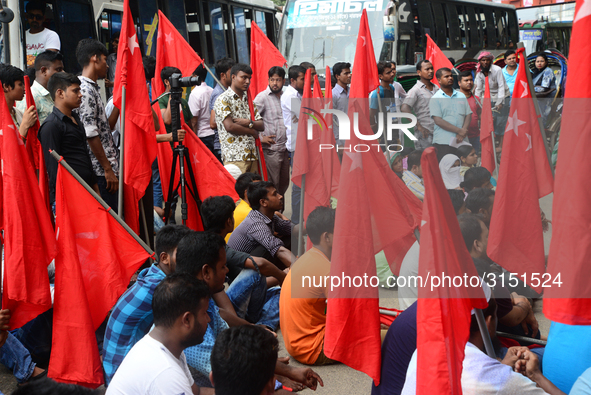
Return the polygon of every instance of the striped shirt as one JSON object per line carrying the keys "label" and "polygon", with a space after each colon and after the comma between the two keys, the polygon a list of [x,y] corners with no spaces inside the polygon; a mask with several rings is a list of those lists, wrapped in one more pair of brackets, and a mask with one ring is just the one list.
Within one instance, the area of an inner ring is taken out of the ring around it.
{"label": "striped shirt", "polygon": [[290,236],[293,224],[290,220],[282,220],[277,214],[271,219],[257,210],[252,210],[238,227],[233,232],[228,242],[228,246],[238,251],[249,253],[260,245],[264,246],[273,257],[281,247],[285,245],[281,239],[275,236],[276,232],[279,237]]}
{"label": "striped shirt", "polygon": [[422,179],[410,171],[406,170],[403,173],[402,179],[406,185],[415,195],[418,198],[422,201],[424,197],[425,190]]}
{"label": "striped shirt", "polygon": [[264,122],[264,131],[259,134],[262,136],[275,135],[275,144],[264,144],[263,148],[269,149],[273,151],[278,151],[282,152],[286,150],[287,137],[285,124],[283,118],[283,114],[281,106],[281,96],[283,92],[280,92],[279,98],[268,86],[264,91],[260,92],[253,101],[262,117]]}

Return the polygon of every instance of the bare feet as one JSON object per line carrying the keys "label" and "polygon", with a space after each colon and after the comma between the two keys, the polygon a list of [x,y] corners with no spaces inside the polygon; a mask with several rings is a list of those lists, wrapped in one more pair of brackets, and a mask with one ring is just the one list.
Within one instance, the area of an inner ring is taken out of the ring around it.
{"label": "bare feet", "polygon": [[290,388],[293,392],[297,392],[302,391],[305,387],[300,383],[298,383],[284,376],[276,375],[275,376],[276,380],[280,382],[284,387]]}

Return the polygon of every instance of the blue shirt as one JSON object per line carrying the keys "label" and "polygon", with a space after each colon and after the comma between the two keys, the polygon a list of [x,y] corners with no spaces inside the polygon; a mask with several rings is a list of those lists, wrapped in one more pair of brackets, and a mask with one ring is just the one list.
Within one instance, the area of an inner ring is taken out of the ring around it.
{"label": "blue shirt", "polygon": [[396,318],[388,330],[383,342],[382,347],[381,380],[380,385],[376,386],[372,382],[372,395],[400,395],[405,382],[407,369],[413,354],[417,347],[416,343],[417,335],[417,303],[416,301]]}
{"label": "blue shirt", "polygon": [[[392,90],[393,94],[393,98],[389,98],[386,105],[382,99],[382,104],[385,108],[384,107],[383,111],[388,112],[395,112],[398,105],[399,100],[406,98],[406,92],[400,83],[396,82],[389,85]],[[369,93],[371,94],[369,96],[370,101],[369,105],[370,109],[379,110],[379,102],[377,98],[377,89]],[[385,92],[384,88],[380,86],[380,98],[385,100]]]}
{"label": "blue shirt", "polygon": [[110,383],[116,371],[131,348],[148,333],[153,323],[152,298],[156,287],[167,275],[155,264],[141,271],[135,284],[126,291],[118,301],[113,309],[108,321],[105,333],[103,347],[103,363],[106,385]]}
{"label": "blue shirt", "polygon": [[[333,109],[339,110],[345,113],[348,113],[348,109],[349,87],[344,88],[338,84],[332,89],[333,101]],[[337,145],[342,146],[344,145],[344,140],[339,140],[339,122],[337,117],[333,115],[333,131]]]}
{"label": "blue shirt", "polygon": [[508,96],[512,97],[513,93],[514,86],[517,74],[519,68],[518,64],[517,67],[512,75],[507,72],[507,66],[505,66],[502,70],[503,75],[507,84],[509,88],[510,95]]}
{"label": "blue shirt", "polygon": [[[429,106],[431,117],[439,117],[448,122],[452,125],[461,128],[467,115],[472,114],[469,104],[464,94],[454,90],[450,97],[440,88],[432,97],[429,102]],[[435,124],[433,138],[433,144],[450,145],[452,141],[458,134],[446,130]]]}

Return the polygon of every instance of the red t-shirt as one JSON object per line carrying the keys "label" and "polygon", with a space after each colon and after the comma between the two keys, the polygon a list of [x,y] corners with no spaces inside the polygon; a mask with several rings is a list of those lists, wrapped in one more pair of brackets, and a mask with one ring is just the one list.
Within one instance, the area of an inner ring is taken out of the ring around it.
{"label": "red t-shirt", "polygon": [[468,128],[468,137],[475,137],[480,135],[479,124],[479,120],[481,112],[481,106],[477,103],[474,95],[472,95],[467,99],[472,112],[471,117],[471,121]]}

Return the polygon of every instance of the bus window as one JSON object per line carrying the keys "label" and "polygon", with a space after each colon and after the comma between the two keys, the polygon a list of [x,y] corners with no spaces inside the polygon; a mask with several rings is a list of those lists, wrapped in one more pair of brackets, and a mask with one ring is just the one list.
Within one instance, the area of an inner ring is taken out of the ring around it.
{"label": "bus window", "polygon": [[495,26],[495,23],[492,11],[489,7],[484,7],[480,15],[485,17],[485,29],[482,30],[486,32],[488,39],[488,48],[495,49],[499,49],[504,47],[497,37]]}
{"label": "bus window", "polygon": [[221,4],[215,2],[203,3],[204,10],[204,14],[208,20],[206,20],[206,34],[208,37],[208,47],[212,49],[208,51],[210,54],[210,61],[215,62],[220,59],[228,56],[226,38],[224,27],[224,23]]}
{"label": "bus window", "polygon": [[449,32],[450,46],[451,50],[462,49],[463,47],[462,41],[463,39],[463,33],[460,27],[460,22],[456,6],[452,4],[443,4],[446,11]]}
{"label": "bus window", "polygon": [[64,65],[66,70],[71,73],[77,73],[82,70],[76,59],[75,49],[79,41],[84,38],[95,37],[94,24],[88,22],[94,20],[91,10],[90,4],[85,4],[75,1],[58,1],[57,15],[59,22],[58,32],[61,42],[62,53],[64,57]]}
{"label": "bus window", "polygon": [[98,38],[101,42],[106,43],[107,49],[111,50],[110,45],[110,39],[116,34],[120,33],[122,17],[122,13],[118,11],[109,10],[105,9],[101,14],[98,24]]}
{"label": "bus window", "polygon": [[437,44],[441,48],[448,48],[447,37],[448,37],[447,30],[447,25],[441,3],[435,2],[431,3],[432,15],[434,16],[435,24],[435,31],[434,33],[435,37],[432,37]]}
{"label": "bus window", "polygon": [[421,45],[426,42],[426,37],[423,36],[423,34],[429,34],[434,41],[436,39],[435,35],[436,35],[435,23],[434,23],[431,12],[431,8],[428,2],[424,0],[418,0],[418,17],[417,25],[422,33],[418,38]]}
{"label": "bus window", "polygon": [[480,34],[479,23],[477,19],[474,7],[466,7],[465,10],[466,12],[464,16],[468,23],[468,29],[470,37],[468,48],[483,48],[483,43],[482,38]]}
{"label": "bus window", "polygon": [[459,23],[461,34],[461,40],[462,48],[467,48],[470,44],[470,33],[468,25],[468,21],[466,17],[465,7],[458,5],[457,4],[456,9],[458,16]]}
{"label": "bus window", "polygon": [[188,41],[192,48],[202,57],[204,57],[202,40],[201,39],[201,29],[200,20],[199,3],[195,2],[187,1],[185,2],[186,12],[186,19],[188,35]]}
{"label": "bus window", "polygon": [[496,9],[494,14],[495,20],[497,38],[502,44],[503,48],[508,48],[510,39],[507,33],[506,24],[507,26],[506,15],[505,10]]}
{"label": "bus window", "polygon": [[517,43],[519,40],[519,27],[517,18],[517,14],[514,12],[509,12],[508,15],[508,23],[507,28],[510,39],[513,43]]}
{"label": "bus window", "polygon": [[233,7],[234,15],[234,22],[235,26],[234,31],[238,54],[238,62],[249,64],[249,40],[247,34],[247,28],[246,21],[245,12],[244,8],[238,7]]}
{"label": "bus window", "polygon": [[265,19],[264,14],[262,11],[255,11],[255,20],[257,24],[264,34],[267,35],[267,28]]}

